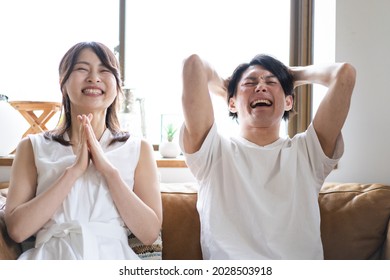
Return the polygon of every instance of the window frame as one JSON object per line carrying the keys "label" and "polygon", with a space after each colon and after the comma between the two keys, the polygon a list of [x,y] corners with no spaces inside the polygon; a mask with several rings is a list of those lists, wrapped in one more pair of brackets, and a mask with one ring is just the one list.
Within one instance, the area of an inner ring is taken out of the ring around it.
{"label": "window frame", "polygon": [[[303,66],[313,64],[313,56],[314,20],[314,0],[291,0],[290,13],[291,13],[290,22],[290,66]],[[291,117],[288,124],[288,134],[291,138],[296,134],[305,131],[309,125],[312,119],[312,105],[313,85],[304,85],[295,89],[294,111],[299,112],[300,113]]]}

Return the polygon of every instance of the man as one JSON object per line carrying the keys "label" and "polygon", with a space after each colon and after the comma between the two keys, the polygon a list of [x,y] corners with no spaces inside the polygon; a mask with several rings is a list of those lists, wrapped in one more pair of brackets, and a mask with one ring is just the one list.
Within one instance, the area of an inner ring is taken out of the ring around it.
{"label": "man", "polygon": [[[318,202],[318,193],[325,179],[340,159],[344,149],[341,131],[349,110],[350,102],[355,82],[355,70],[349,63],[337,63],[325,66],[287,67],[275,58],[265,55],[258,55],[250,62],[239,66],[228,80],[222,79],[209,64],[196,55],[192,55],[183,62],[183,94],[182,98],[185,121],[180,134],[181,147],[185,155],[187,164],[200,184],[197,206],[201,221],[201,242],[204,259],[323,259],[323,252],[320,231],[320,216]],[[316,83],[327,87],[328,91],[307,131],[292,138],[280,139],[279,130],[282,118],[287,119],[293,107],[293,87],[309,83]],[[231,117],[237,118],[239,126],[239,136],[227,138],[220,135],[215,121],[210,93],[226,97]]]}

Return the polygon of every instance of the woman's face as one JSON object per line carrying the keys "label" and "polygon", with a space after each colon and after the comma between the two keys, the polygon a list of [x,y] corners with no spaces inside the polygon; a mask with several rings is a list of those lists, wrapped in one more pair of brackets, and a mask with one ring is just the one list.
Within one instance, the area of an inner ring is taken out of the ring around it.
{"label": "woman's face", "polygon": [[118,93],[116,81],[114,74],[106,67],[102,63],[96,54],[89,47],[80,52],[79,56],[69,77],[64,86],[65,93],[68,94],[71,104],[73,112],[78,114],[83,113],[90,113],[105,110],[113,103]]}

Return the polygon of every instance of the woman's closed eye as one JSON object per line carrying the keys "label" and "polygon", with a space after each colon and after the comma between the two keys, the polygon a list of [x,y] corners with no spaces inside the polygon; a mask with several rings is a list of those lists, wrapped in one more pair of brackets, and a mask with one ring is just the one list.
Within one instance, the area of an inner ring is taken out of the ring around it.
{"label": "woman's closed eye", "polygon": [[111,70],[107,68],[102,68],[101,67],[100,72],[103,73],[113,74]]}
{"label": "woman's closed eye", "polygon": [[76,67],[75,66],[74,71],[88,71],[88,69],[84,67]]}

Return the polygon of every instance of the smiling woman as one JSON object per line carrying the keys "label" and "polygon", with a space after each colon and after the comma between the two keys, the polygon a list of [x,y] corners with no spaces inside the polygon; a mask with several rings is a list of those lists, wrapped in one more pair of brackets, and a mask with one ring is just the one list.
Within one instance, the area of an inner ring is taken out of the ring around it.
{"label": "smiling woman", "polygon": [[128,237],[131,233],[143,244],[148,245],[153,244],[158,238],[162,222],[162,209],[157,170],[152,145],[139,137],[130,137],[129,133],[121,130],[118,119],[119,103],[119,96],[122,90],[119,64],[113,52],[104,44],[97,42],[80,42],[71,47],[65,54],[60,63],[59,70],[64,119],[56,129],[45,132],[29,135],[21,140],[17,148],[12,166],[4,218],[9,236],[18,243],[35,236],[35,247],[23,252],[19,259],[140,259],[128,244]]}

